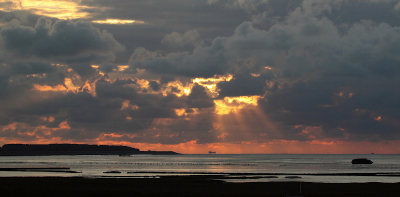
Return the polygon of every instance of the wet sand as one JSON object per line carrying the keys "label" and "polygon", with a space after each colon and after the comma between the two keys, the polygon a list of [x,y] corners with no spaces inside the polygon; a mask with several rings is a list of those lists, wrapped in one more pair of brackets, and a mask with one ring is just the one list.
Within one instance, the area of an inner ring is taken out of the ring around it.
{"label": "wet sand", "polygon": [[230,183],[218,180],[203,178],[205,176],[164,176],[160,178],[101,178],[93,179],[77,177],[73,178],[47,177],[26,177],[20,178],[14,177],[0,178],[0,190],[2,196],[272,196],[307,196],[311,197],[324,196],[344,196],[348,197],[353,196],[400,196],[400,183],[314,183],[302,182],[300,194],[300,182],[275,182],[253,183]]}

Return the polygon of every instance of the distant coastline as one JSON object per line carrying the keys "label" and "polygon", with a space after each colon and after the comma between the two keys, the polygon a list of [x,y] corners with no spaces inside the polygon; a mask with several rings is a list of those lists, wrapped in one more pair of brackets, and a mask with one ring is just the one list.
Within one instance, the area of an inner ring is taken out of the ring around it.
{"label": "distant coastline", "polygon": [[100,145],[78,144],[4,144],[0,149],[0,156],[43,156],[66,155],[141,155],[145,154],[150,155],[176,155],[181,154],[171,151],[140,151],[139,149],[126,146],[106,145]]}

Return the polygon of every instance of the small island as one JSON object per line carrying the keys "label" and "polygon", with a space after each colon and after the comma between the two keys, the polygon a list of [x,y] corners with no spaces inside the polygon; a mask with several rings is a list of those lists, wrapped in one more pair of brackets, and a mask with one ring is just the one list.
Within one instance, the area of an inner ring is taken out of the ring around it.
{"label": "small island", "polygon": [[108,145],[100,145],[78,144],[4,144],[0,149],[0,156],[41,156],[64,155],[137,155],[141,154],[154,155],[176,155],[181,154],[171,151],[140,151],[139,149],[126,146]]}

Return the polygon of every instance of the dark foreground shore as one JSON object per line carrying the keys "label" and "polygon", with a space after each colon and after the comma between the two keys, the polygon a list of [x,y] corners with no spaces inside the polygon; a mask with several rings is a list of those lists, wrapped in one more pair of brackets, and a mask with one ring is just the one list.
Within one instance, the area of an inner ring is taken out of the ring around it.
{"label": "dark foreground shore", "polygon": [[332,196],[400,196],[400,183],[347,183],[343,184],[333,183],[309,183],[305,182],[301,183],[301,195],[300,193],[300,182],[279,182],[257,183],[229,183],[221,181],[205,179],[200,177],[184,177],[143,178],[101,178],[97,179],[79,178],[61,178],[51,177],[43,178],[39,177],[33,178],[0,178],[0,186],[1,196],[230,196],[298,196],[303,196],[312,197],[323,196],[327,197]]}

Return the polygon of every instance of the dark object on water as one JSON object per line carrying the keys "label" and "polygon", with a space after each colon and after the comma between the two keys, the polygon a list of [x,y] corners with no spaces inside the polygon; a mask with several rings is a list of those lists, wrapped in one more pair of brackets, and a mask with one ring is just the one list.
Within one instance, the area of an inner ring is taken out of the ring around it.
{"label": "dark object on water", "polygon": [[370,164],[374,163],[370,160],[365,158],[357,158],[359,159],[354,159],[352,160],[352,164]]}
{"label": "dark object on water", "polygon": [[298,179],[302,177],[298,176],[286,176],[285,178],[294,179]]}
{"label": "dark object on water", "polygon": [[216,152],[214,151],[209,151],[209,154],[216,154]]}
{"label": "dark object on water", "polygon": [[122,172],[118,171],[107,171],[102,173],[113,173],[120,174]]}

